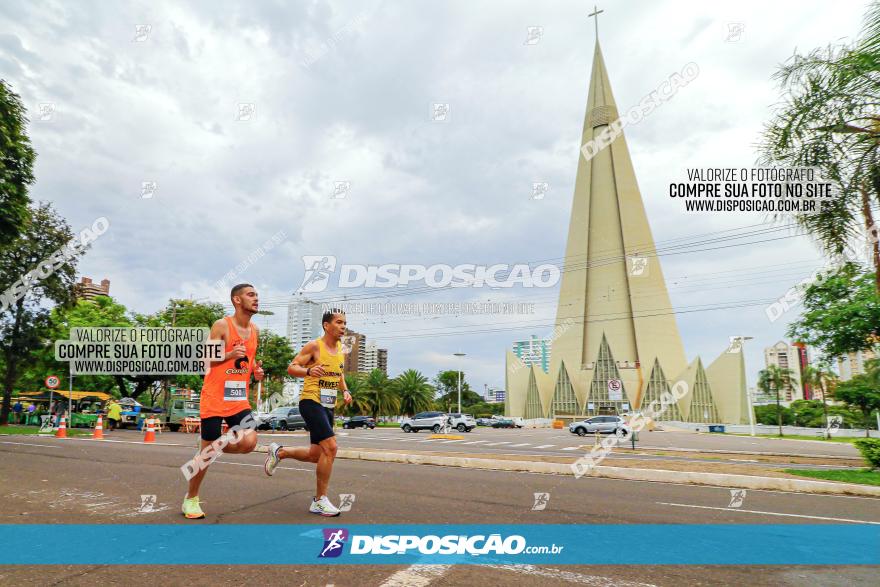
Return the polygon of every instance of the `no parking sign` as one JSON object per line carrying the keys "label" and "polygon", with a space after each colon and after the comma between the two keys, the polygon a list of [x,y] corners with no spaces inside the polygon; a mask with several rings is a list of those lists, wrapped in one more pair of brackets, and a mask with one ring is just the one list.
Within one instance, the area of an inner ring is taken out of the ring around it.
{"label": "no parking sign", "polygon": [[60,384],[60,378],[55,375],[49,375],[44,381],[45,386],[50,389],[57,389]]}
{"label": "no parking sign", "polygon": [[608,379],[608,394],[609,400],[614,401],[618,401],[622,400],[622,381],[618,379]]}

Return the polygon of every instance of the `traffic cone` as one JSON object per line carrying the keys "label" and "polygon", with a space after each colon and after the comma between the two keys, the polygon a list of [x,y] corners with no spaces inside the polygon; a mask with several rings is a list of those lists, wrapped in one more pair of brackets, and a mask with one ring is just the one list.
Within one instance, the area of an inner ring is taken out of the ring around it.
{"label": "traffic cone", "polygon": [[66,418],[61,416],[59,423],[58,428],[56,432],[56,438],[67,438],[66,425]]}
{"label": "traffic cone", "polygon": [[98,414],[95,427],[93,432],[92,439],[103,439],[104,437],[103,435],[102,416]]}
{"label": "traffic cone", "polygon": [[145,420],[144,427],[145,425],[145,435],[143,441],[145,443],[155,443],[155,430],[152,417]]}

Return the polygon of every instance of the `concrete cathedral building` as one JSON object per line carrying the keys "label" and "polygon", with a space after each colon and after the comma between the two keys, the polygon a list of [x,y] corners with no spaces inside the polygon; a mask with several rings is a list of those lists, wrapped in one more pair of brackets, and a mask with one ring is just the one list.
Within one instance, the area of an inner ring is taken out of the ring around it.
{"label": "concrete cathedral building", "polygon": [[[589,160],[581,153],[579,157],[556,322],[549,372],[536,365],[526,365],[508,349],[506,356],[506,381],[505,414],[513,417],[562,419],[637,410],[657,399],[680,380],[687,384],[687,394],[666,410],[660,419],[696,422],[747,423],[748,415],[744,358],[740,348],[719,339],[720,355],[707,364],[699,357],[687,361],[625,139],[622,133]],[[619,115],[597,38],[589,90],[581,146],[600,135]]]}

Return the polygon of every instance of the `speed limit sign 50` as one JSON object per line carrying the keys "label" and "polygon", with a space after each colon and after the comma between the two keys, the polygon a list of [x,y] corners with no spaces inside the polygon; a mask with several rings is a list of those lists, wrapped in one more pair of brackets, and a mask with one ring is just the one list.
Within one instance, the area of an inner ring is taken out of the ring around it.
{"label": "speed limit sign 50", "polygon": [[57,389],[60,384],[60,378],[55,375],[51,375],[46,378],[44,382],[46,387],[50,389]]}

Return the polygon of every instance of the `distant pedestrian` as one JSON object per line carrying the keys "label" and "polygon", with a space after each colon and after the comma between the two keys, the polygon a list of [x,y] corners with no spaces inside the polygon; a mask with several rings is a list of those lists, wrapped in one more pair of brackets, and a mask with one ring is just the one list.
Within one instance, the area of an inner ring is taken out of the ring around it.
{"label": "distant pedestrian", "polygon": [[21,404],[20,400],[17,400],[12,409],[13,410],[14,422],[16,424],[21,424],[21,417],[23,409],[23,405]]}
{"label": "distant pedestrian", "polygon": [[106,407],[108,422],[108,430],[115,430],[117,427],[121,418],[121,413],[122,409],[119,403],[112,399],[110,399]]}

